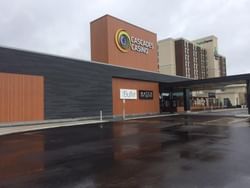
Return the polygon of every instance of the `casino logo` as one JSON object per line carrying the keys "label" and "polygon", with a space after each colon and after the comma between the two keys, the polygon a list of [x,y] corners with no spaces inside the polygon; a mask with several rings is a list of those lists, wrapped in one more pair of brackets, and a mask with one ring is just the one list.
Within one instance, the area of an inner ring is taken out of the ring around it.
{"label": "casino logo", "polygon": [[153,43],[140,37],[129,35],[127,31],[123,29],[118,29],[115,34],[115,42],[118,49],[122,52],[127,52],[130,50],[134,52],[139,53],[148,54],[150,50],[152,50],[154,47]]}
{"label": "casino logo", "polygon": [[128,52],[129,48],[130,50],[131,44],[131,40],[129,35],[125,30],[121,29],[117,30],[117,31],[115,35],[115,41],[116,45],[120,51],[124,52]]}

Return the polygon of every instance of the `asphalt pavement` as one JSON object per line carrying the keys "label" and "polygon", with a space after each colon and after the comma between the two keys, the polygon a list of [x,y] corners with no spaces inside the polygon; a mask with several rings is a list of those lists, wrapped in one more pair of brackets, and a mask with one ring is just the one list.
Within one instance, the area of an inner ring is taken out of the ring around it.
{"label": "asphalt pavement", "polygon": [[77,188],[84,187],[102,187],[106,188],[119,187],[127,187],[143,188],[158,187],[188,188],[199,187],[230,187],[250,187],[250,152],[249,148],[250,138],[250,124],[247,118],[237,118],[228,116],[208,115],[203,114],[191,115],[174,116],[106,123],[58,128],[6,135],[0,137],[0,187],[52,187],[73,187]]}

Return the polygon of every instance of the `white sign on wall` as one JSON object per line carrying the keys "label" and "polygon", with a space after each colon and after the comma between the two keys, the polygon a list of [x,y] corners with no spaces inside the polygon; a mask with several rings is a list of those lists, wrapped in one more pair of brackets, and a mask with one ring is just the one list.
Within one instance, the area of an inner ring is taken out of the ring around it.
{"label": "white sign on wall", "polygon": [[120,89],[120,99],[137,99],[137,90],[131,89]]}

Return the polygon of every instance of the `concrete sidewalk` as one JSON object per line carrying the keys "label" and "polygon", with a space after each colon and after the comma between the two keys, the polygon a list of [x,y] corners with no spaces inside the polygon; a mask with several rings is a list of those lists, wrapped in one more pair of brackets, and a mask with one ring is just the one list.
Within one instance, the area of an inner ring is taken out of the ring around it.
{"label": "concrete sidewalk", "polygon": [[240,118],[245,118],[250,117],[250,114],[248,114],[248,109],[246,108],[229,108],[227,109],[216,109],[212,110],[200,111],[189,112],[189,114],[197,114],[204,115],[221,116],[226,116]]}
{"label": "concrete sidewalk", "polygon": [[[64,119],[48,120],[42,121],[26,122],[10,123],[0,124],[0,136],[2,135],[6,135],[10,134],[23,132],[40,130],[54,128],[65,127],[82,125],[95,124],[111,122],[118,121],[124,121],[123,119],[119,118],[118,119],[112,118],[107,119],[103,120],[98,120],[98,118],[94,117],[91,117],[87,118],[80,118]],[[192,112],[187,112],[171,114],[158,114],[143,116],[134,116],[126,117],[125,121],[129,120],[133,120],[142,119],[172,116],[181,115],[212,115],[236,117],[243,118],[250,117],[246,112],[242,113],[242,109],[217,109],[219,110]]]}
{"label": "concrete sidewalk", "polygon": [[11,126],[12,125],[6,126],[1,126],[0,124],[0,136],[9,134],[25,132],[29,131],[33,131],[47,129],[54,128],[65,127],[81,125],[94,124],[98,123],[102,123],[109,122],[106,120],[101,121],[99,120],[80,120],[78,121],[74,121],[68,122],[70,121],[64,122],[55,122],[35,124],[33,123],[34,124],[27,123],[27,125],[24,124],[18,125],[15,124]]}
{"label": "concrete sidewalk", "polygon": [[27,122],[7,123],[1,123],[0,126],[0,136],[5,135],[24,132],[40,130],[54,128],[66,127],[82,125],[95,124],[105,123],[109,122],[120,121],[124,121],[140,119],[154,118],[158,117],[171,116],[178,115],[177,113],[175,114],[162,114],[143,116],[132,117],[128,117],[125,119],[117,119],[111,118],[103,120],[99,120],[96,118],[82,118],[62,119],[51,120],[39,121]]}

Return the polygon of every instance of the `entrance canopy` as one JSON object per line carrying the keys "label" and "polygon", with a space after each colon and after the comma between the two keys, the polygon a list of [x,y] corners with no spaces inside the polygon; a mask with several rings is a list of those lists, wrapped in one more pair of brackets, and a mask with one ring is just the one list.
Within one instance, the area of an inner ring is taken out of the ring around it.
{"label": "entrance canopy", "polygon": [[241,75],[236,75],[223,77],[211,78],[200,80],[189,80],[176,82],[168,83],[160,83],[161,92],[162,91],[169,91],[170,87],[172,90],[185,89],[189,89],[193,91],[198,90],[220,89],[221,89],[225,86],[235,84],[247,84],[247,83],[250,79],[250,74],[239,74]]}
{"label": "entrance canopy", "polygon": [[[236,75],[223,77],[211,78],[200,80],[193,80],[189,79],[189,80],[175,82],[167,83],[160,83],[160,91],[161,93],[168,92],[172,95],[171,93],[177,92],[179,91],[183,91],[184,105],[184,109],[185,111],[189,111],[191,102],[190,101],[190,91],[214,90],[218,89],[222,89],[226,86],[231,85],[242,84],[246,84],[246,92],[247,90],[246,96],[248,109],[249,115],[250,113],[250,89],[249,85],[250,79],[250,74],[239,74],[241,75]],[[170,101],[174,98],[170,96]]]}

